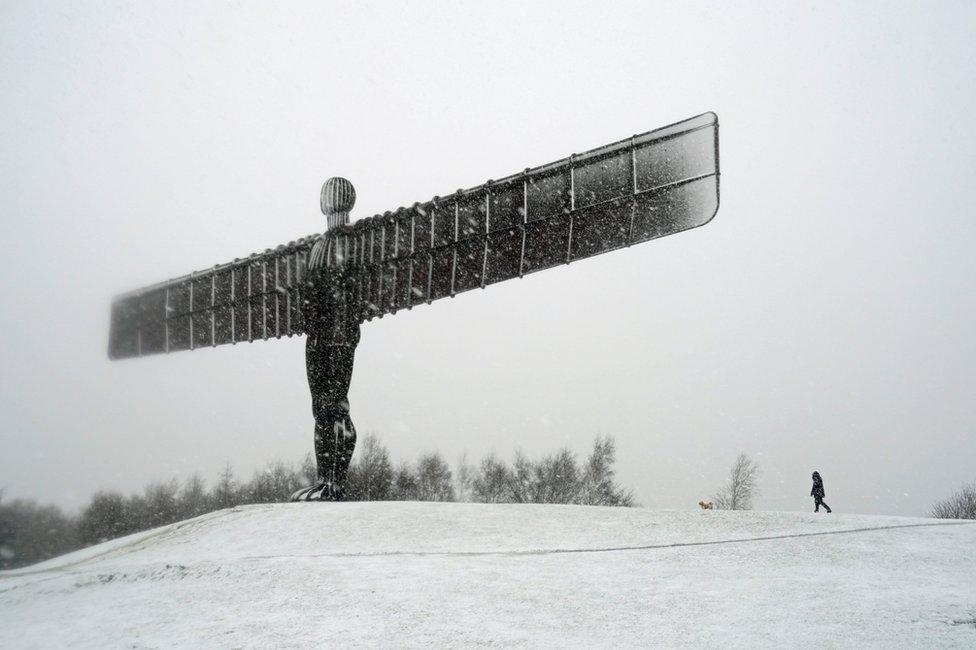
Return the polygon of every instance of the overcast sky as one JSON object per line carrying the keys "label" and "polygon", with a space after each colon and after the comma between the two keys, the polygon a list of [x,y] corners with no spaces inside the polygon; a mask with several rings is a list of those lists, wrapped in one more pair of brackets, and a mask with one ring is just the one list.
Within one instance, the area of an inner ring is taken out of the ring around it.
{"label": "overcast sky", "polygon": [[97,489],[138,490],[151,480],[216,475],[227,461],[245,478],[269,459],[299,460],[311,449],[312,423],[301,339],[262,342],[118,362],[107,360],[108,309],[113,295],[324,230],[317,194],[325,177],[345,175],[358,190],[354,219],[447,193],[708,111],[720,116],[721,209],[703,228],[456,297],[364,325],[351,392],[352,414],[360,435],[375,431],[399,460],[437,449],[447,457],[546,453],[564,445],[584,455],[597,433],[617,437],[619,478],[647,507],[690,508],[716,490],[738,452],[750,453],[762,467],[760,509],[808,509],[811,470],[823,473],[829,504],[839,511],[914,515],[976,476],[974,409],[976,346],[974,131],[974,3],[462,3],[185,3],[17,2],[0,3],[0,221],[5,279],[0,285],[0,481],[6,498],[27,497],[76,509]]}

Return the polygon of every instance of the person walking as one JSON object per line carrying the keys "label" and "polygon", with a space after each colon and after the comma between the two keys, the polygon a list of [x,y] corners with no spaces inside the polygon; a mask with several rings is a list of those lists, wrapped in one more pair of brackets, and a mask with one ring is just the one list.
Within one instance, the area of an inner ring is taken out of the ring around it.
{"label": "person walking", "polygon": [[812,475],[813,485],[811,492],[811,496],[815,498],[815,512],[818,512],[821,505],[825,508],[827,513],[832,513],[831,509],[823,500],[825,496],[825,492],[822,479],[818,471],[814,471]]}

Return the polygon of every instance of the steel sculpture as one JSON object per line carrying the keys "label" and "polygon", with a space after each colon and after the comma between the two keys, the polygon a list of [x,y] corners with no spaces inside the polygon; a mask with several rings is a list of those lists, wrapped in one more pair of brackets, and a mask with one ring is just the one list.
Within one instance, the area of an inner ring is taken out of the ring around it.
{"label": "steel sculpture", "polygon": [[357,436],[349,414],[348,392],[361,323],[495,283],[704,225],[712,219],[719,206],[718,121],[713,113],[706,114],[446,196],[350,223],[349,214],[355,203],[355,188],[344,178],[329,178],[322,187],[321,208],[327,219],[327,232],[116,297],[112,305],[109,357],[117,359],[305,334],[307,370],[315,424],[314,446],[319,481],[293,495],[294,500],[339,500]]}

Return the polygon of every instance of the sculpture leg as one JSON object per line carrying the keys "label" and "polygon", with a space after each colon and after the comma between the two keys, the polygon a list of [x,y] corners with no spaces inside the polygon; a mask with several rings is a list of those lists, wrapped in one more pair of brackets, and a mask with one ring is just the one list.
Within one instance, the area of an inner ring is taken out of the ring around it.
{"label": "sculpture leg", "polygon": [[306,346],[307,373],[312,399],[312,409],[315,420],[314,446],[317,469],[317,484],[298,491],[292,496],[292,500],[338,500],[342,499],[344,482],[355,447],[356,433],[349,414],[348,392],[353,368],[355,345],[343,344],[325,344],[321,338],[309,336]]}

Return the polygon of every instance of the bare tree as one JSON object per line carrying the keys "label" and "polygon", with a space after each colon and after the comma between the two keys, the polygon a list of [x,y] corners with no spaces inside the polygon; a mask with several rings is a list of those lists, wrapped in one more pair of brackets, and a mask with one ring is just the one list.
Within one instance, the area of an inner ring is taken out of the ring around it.
{"label": "bare tree", "polygon": [[368,434],[360,448],[357,458],[350,467],[346,485],[346,499],[351,500],[376,501],[388,500],[392,498],[394,479],[394,471],[388,450],[378,439],[374,434]]}
{"label": "bare tree", "polygon": [[932,516],[936,518],[957,519],[976,519],[976,483],[965,485],[946,499],[935,504],[932,510]]}
{"label": "bare tree", "polygon": [[211,501],[215,509],[222,509],[234,506],[240,503],[238,486],[234,476],[233,471],[229,462],[227,462],[218,479],[212,491]]}
{"label": "bare tree", "polygon": [[316,483],[318,475],[316,464],[310,452],[308,452],[303,459],[300,468],[300,472],[303,479],[303,485],[311,485]]}
{"label": "bare tree", "polygon": [[210,511],[212,509],[209,497],[206,490],[205,482],[199,474],[195,473],[186,480],[179,495],[178,500],[179,519],[183,519],[195,517]]}
{"label": "bare tree", "polygon": [[615,442],[612,436],[598,436],[594,441],[593,450],[584,467],[580,490],[576,502],[583,505],[598,505],[632,507],[635,502],[632,492],[617,485],[615,481],[615,471],[613,467],[615,462]]}
{"label": "bare tree", "polygon": [[467,502],[472,501],[473,495],[473,484],[476,477],[476,469],[468,461],[466,451],[459,456],[456,464],[454,474],[454,483],[456,500],[460,502]]}
{"label": "bare tree", "polygon": [[516,503],[531,503],[534,499],[534,463],[520,450],[516,450],[512,468],[508,473],[509,501]]}
{"label": "bare tree", "polygon": [[535,479],[532,492],[533,496],[532,501],[538,503],[547,503],[564,504],[576,502],[580,491],[580,473],[575,456],[569,449],[564,448],[549,456],[545,457],[535,465]]}
{"label": "bare tree", "polygon": [[421,455],[417,463],[418,495],[418,500],[425,501],[454,501],[455,497],[452,474],[447,464],[438,452]]}
{"label": "bare tree", "polygon": [[256,472],[249,483],[245,485],[241,491],[244,501],[248,503],[270,503],[287,501],[291,495],[302,486],[302,477],[300,471],[294,470],[290,464],[279,461],[274,461],[268,463]]}
{"label": "bare tree", "polygon": [[168,481],[152,483],[145,488],[144,495],[143,527],[148,528],[153,528],[171,523],[179,519],[179,514],[177,496],[179,485],[177,480],[173,479]]}
{"label": "bare tree", "polygon": [[503,461],[499,459],[493,453],[483,458],[472,483],[473,500],[484,503],[497,503],[509,501],[511,497],[510,486],[512,480],[511,471]]}
{"label": "bare tree", "polygon": [[404,461],[398,465],[394,476],[392,496],[393,500],[410,501],[419,500],[419,491],[418,478],[409,464]]}
{"label": "bare tree", "polygon": [[716,508],[730,510],[748,510],[752,508],[753,501],[759,493],[757,482],[759,473],[758,465],[744,453],[738,456],[731,469],[728,483],[712,498]]}

